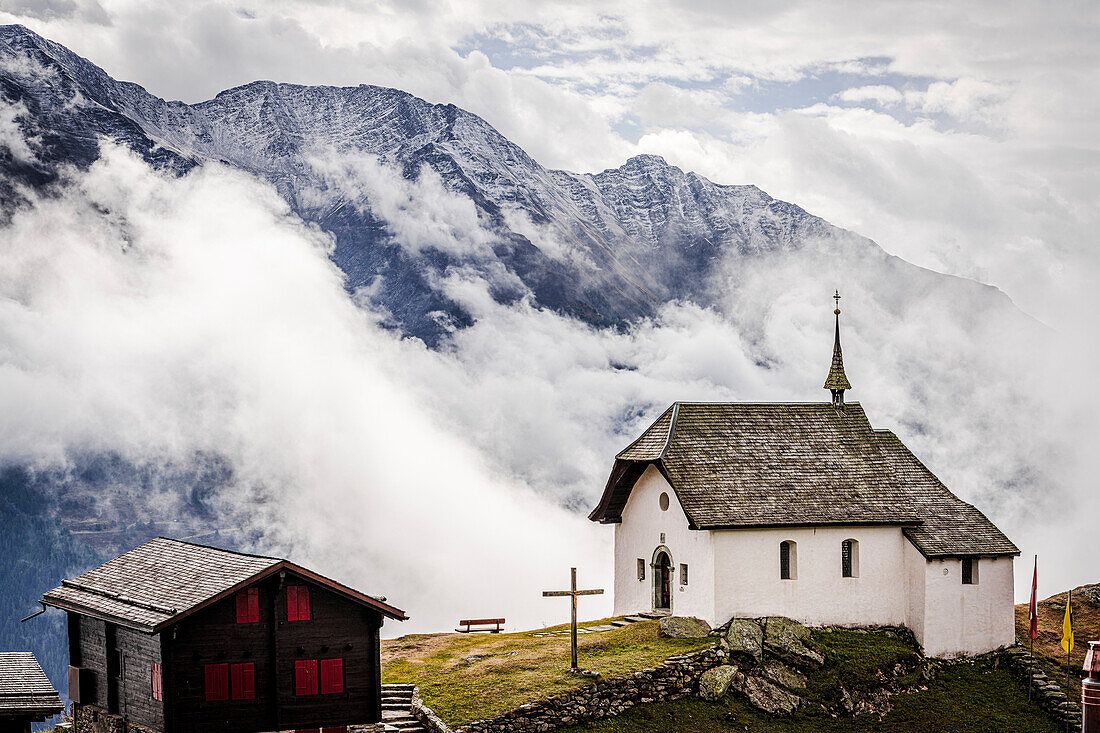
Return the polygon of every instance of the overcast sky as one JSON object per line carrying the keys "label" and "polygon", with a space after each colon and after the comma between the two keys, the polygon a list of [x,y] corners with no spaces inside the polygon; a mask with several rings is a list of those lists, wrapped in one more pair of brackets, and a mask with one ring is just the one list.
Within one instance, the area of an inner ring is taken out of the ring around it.
{"label": "overcast sky", "polygon": [[457,104],[484,117],[545,165],[583,172],[618,166],[633,153],[649,152],[722,183],[751,183],[877,241],[886,249],[920,265],[998,285],[1031,314],[1051,323],[1081,307],[1078,296],[1096,273],[1093,234],[1098,229],[1099,154],[1097,142],[1100,6],[1093,2],[878,2],[865,4],[804,2],[428,2],[404,0],[368,3],[334,0],[244,0],[237,2],[158,0],[0,0],[0,22],[19,22],[91,59],[117,78],[138,82],[160,97],[196,102],[255,79],[311,84],[395,86],[435,102]]}
{"label": "overcast sky", "polygon": [[[1028,554],[1041,548],[1062,569],[1048,576],[1049,592],[1094,579],[1094,566],[1043,498],[1075,496],[1071,514],[1087,524],[1095,507],[1100,411],[1093,382],[1099,356],[1096,231],[1100,231],[1100,156],[1097,139],[1100,4],[1093,3],[754,3],[603,3],[252,1],[0,0],[0,23],[19,22],[161,97],[196,102],[257,78],[305,84],[380,84],[475,111],[547,166],[597,172],[645,151],[722,183],[753,183],[922,266],[991,283],[1062,336],[1049,354],[1001,354],[1011,340],[987,322],[980,343],[951,336],[930,309],[959,314],[965,303],[927,303],[928,293],[908,293],[926,315],[892,322],[867,303],[846,318],[876,325],[846,336],[850,359],[864,353],[862,393],[919,448],[965,497],[979,497]],[[479,318],[441,355],[362,327],[312,232],[289,227],[282,204],[258,183],[218,168],[170,183],[113,148],[99,165],[69,186],[66,200],[42,199],[5,234],[14,248],[0,267],[0,295],[31,289],[41,296],[0,318],[0,335],[26,363],[0,381],[0,396],[20,400],[0,447],[34,456],[94,438],[98,449],[155,458],[218,448],[231,457],[245,487],[328,486],[314,506],[277,514],[289,543],[308,542],[321,565],[340,563],[361,529],[363,478],[419,440],[453,445],[455,467],[421,466],[424,476],[373,475],[392,513],[413,512],[438,491],[434,543],[411,571],[396,565],[378,583],[415,602],[418,584],[460,543],[512,562],[530,585],[574,555],[586,574],[606,572],[604,535],[525,489],[572,483],[599,488],[626,407],[687,397],[788,399],[829,346],[797,314],[820,305],[766,297],[776,344],[808,358],[764,375],[730,325],[682,304],[630,335],[597,331],[547,312],[501,306],[464,282],[451,283]],[[502,527],[519,528],[531,513],[544,517],[539,536],[481,532],[482,513],[445,504],[457,486],[488,496]],[[149,260],[119,257],[109,244],[123,237],[106,208],[147,224],[136,241]],[[883,356],[893,348],[937,369],[931,403],[906,397],[916,362]],[[370,416],[387,390],[408,420],[382,430]],[[939,420],[929,434],[906,421],[906,409],[930,404]],[[1042,468],[1018,490],[996,471],[1022,462]],[[295,353],[297,390],[270,390],[288,379],[270,353]],[[541,596],[488,585],[478,592],[530,597],[523,618],[542,618]],[[314,519],[352,523],[320,543]],[[262,262],[227,271],[223,261],[230,255]],[[134,329],[135,314],[173,327]],[[151,283],[120,298],[118,282]],[[637,372],[608,370],[607,363],[638,364]],[[164,389],[164,364],[174,364],[171,390]],[[268,511],[243,493],[247,512]],[[432,595],[454,578],[433,578]],[[770,280],[794,277],[780,267]]]}

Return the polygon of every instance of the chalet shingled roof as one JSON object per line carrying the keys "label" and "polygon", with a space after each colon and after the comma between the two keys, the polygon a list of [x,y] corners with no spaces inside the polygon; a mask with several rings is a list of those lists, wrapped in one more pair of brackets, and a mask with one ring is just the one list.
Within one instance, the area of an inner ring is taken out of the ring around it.
{"label": "chalet shingled roof", "polygon": [[673,487],[693,529],[866,524],[903,525],[910,540],[926,555],[987,554],[1018,554],[1018,550],[980,512],[955,497],[890,433],[875,432],[858,402],[839,409],[829,403],[676,403],[660,416],[641,437],[620,453],[599,506],[589,516],[595,521],[618,522],[632,486],[647,465],[656,465]]}
{"label": "chalet shingled roof", "polygon": [[57,692],[49,681],[31,652],[0,652],[0,718],[7,717],[27,716],[41,719],[61,712],[64,707]]}
{"label": "chalet shingled roof", "polygon": [[61,585],[45,594],[42,600],[45,604],[103,618],[147,632],[155,632],[263,577],[283,569],[292,571],[398,620],[406,618],[404,612],[374,597],[361,593],[283,559],[242,553],[161,537],[152,540],[71,580],[64,580]]}

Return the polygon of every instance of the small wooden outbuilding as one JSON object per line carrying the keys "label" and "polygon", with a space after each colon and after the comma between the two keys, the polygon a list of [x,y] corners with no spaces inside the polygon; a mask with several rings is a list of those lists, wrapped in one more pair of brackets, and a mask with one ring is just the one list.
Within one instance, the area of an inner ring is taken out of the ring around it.
{"label": "small wooden outbuilding", "polygon": [[159,537],[44,594],[43,603],[68,612],[70,662],[69,693],[77,720],[87,705],[95,716],[114,713],[130,724],[165,733],[250,732],[341,726],[381,721],[379,633],[385,618],[404,620],[407,616],[382,598],[366,595],[284,559],[246,554]]}
{"label": "small wooden outbuilding", "polygon": [[0,652],[0,733],[30,733],[32,723],[41,722],[63,711],[64,707],[57,692],[49,681],[31,652]]}

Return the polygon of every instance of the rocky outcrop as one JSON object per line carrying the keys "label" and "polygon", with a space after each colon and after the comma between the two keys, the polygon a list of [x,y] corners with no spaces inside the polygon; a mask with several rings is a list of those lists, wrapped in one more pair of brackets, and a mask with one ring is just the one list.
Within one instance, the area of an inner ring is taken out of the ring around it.
{"label": "rocky outcrop", "polygon": [[764,650],[776,657],[802,669],[819,669],[824,663],[824,656],[807,646],[810,638],[810,632],[808,628],[790,619],[781,617],[770,617],[764,621]]}
{"label": "rocky outcrop", "polygon": [[792,715],[802,702],[800,697],[784,689],[760,676],[752,676],[746,678],[742,691],[750,704],[763,711],[773,715]]}
{"label": "rocky outcrop", "polygon": [[752,619],[732,619],[729,624],[724,637],[731,658],[738,656],[748,656],[759,662],[763,656],[763,626],[759,621]]}
{"label": "rocky outcrop", "polygon": [[762,667],[763,676],[768,679],[790,690],[798,691],[806,689],[807,677],[778,660],[768,659]]}
{"label": "rocky outcrop", "polygon": [[811,647],[810,630],[791,619],[775,617],[754,619],[734,619],[714,632],[721,636],[720,647],[726,654],[729,663],[709,672],[701,678],[699,694],[704,699],[713,700],[730,691],[743,696],[754,707],[773,715],[791,715],[804,703],[798,693],[807,687],[807,676],[802,672],[821,668],[825,657]]}
{"label": "rocky outcrop", "polygon": [[734,679],[738,674],[737,667],[730,665],[723,665],[704,672],[699,681],[699,695],[703,700],[716,701],[725,695]]}
{"label": "rocky outcrop", "polygon": [[602,680],[545,700],[525,705],[492,718],[470,723],[457,730],[467,733],[528,733],[550,731],[561,727],[618,715],[641,703],[681,699],[691,694],[699,687],[702,676],[725,661],[726,655],[715,646],[686,655],[671,657],[656,668],[643,670],[627,677]]}
{"label": "rocky outcrop", "polygon": [[660,618],[658,631],[659,635],[664,637],[684,639],[699,638],[704,638],[710,635],[711,629],[707,622],[697,618],[689,617],[668,616]]}

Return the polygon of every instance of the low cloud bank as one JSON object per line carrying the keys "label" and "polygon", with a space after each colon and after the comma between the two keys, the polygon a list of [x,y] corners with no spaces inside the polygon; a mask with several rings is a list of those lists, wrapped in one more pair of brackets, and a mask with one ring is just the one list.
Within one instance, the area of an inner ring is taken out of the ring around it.
{"label": "low cloud bank", "polygon": [[[831,289],[842,289],[848,374],[875,427],[894,429],[959,495],[980,505],[1028,554],[1042,547],[1048,591],[1087,581],[1095,568],[1076,552],[1098,504],[1087,480],[1095,468],[1078,448],[1100,428],[1077,386],[1088,384],[1084,358],[1100,349],[1029,323],[1010,308],[991,308],[972,283],[898,275],[895,260],[849,260],[843,242],[729,263],[721,312],[675,302],[627,332],[597,329],[537,308],[528,299],[502,306],[483,277],[461,269],[440,274],[439,287],[476,319],[436,351],[382,329],[370,309],[355,307],[331,261],[329,236],[296,218],[272,188],[215,164],[176,179],[155,173],[129,153],[108,144],[100,161],[17,213],[0,235],[0,460],[57,470],[79,454],[113,454],[140,466],[177,466],[205,455],[219,455],[232,468],[212,502],[264,550],[284,553],[372,593],[383,593],[414,617],[390,633],[447,629],[460,617],[499,613],[520,627],[560,621],[565,610],[538,594],[565,581],[568,566],[579,566],[583,583],[609,587],[611,531],[583,519],[602,487],[613,456],[673,400],[820,400],[831,347]],[[459,207],[409,219],[421,195],[439,195],[430,181],[406,186],[378,202],[374,213],[404,219],[422,249],[450,237],[463,252],[478,251],[488,235]],[[606,596],[585,603],[586,617],[610,610]],[[171,509],[173,496],[134,496]],[[371,168],[373,185],[386,187],[386,171]]]}

